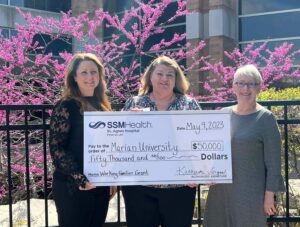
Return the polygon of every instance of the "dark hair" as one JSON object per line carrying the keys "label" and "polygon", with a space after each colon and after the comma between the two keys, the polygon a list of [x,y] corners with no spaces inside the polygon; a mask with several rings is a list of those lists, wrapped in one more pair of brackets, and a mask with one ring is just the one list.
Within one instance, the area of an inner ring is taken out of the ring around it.
{"label": "dark hair", "polygon": [[105,111],[111,111],[111,105],[106,94],[106,86],[104,70],[103,66],[99,60],[96,55],[89,53],[76,53],[73,57],[66,68],[65,73],[64,82],[63,99],[69,99],[71,98],[76,100],[80,103],[81,111],[87,111],[92,110],[92,107],[87,103],[83,97],[75,80],[76,72],[78,68],[80,63],[84,61],[90,61],[94,62],[97,66],[99,74],[99,84],[95,89],[93,94],[99,101],[101,108]]}

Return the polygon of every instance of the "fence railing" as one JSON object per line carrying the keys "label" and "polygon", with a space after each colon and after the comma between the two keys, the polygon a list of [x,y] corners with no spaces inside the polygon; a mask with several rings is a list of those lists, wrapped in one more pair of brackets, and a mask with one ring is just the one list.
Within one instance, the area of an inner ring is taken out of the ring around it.
{"label": "fence railing", "polygon": [[[48,164],[49,160],[48,142],[49,124],[52,107],[52,105],[0,105],[0,189],[0,205],[8,205],[8,209],[7,214],[0,212],[0,220],[3,215],[8,216],[7,226],[14,227],[14,215],[12,206],[15,201],[14,193],[18,188],[14,181],[13,173],[15,174],[15,161],[14,153],[17,148],[20,143],[21,149],[24,155],[22,160],[24,165],[20,174],[24,174],[24,182],[19,182],[23,187],[25,197],[27,205],[27,217],[25,221],[27,226],[33,226],[31,223],[31,199],[33,196],[33,185],[36,179],[33,179],[31,168],[31,148],[34,147],[40,152],[39,166],[42,170],[38,179],[39,183],[43,185],[40,189],[43,193],[39,193],[39,197],[44,200],[45,226],[49,226],[49,218],[48,203],[51,196],[51,168]],[[300,101],[268,101],[259,103],[274,112],[277,117],[283,140],[283,172],[287,190],[284,194],[283,198],[282,211],[279,216],[268,218],[268,225],[285,226],[289,227],[300,221],[299,213],[295,214],[291,213],[290,183],[291,177],[298,179],[298,177],[291,168],[289,155],[291,138],[294,132],[291,127],[300,129]],[[203,219],[203,202],[201,199],[202,186],[199,186],[197,194],[197,209],[193,224],[197,226],[201,226]],[[126,221],[121,219],[121,193],[118,189],[117,198],[117,214],[116,221],[104,224],[106,226],[126,226]],[[216,109],[232,105],[232,102],[226,102],[210,103],[200,103],[202,109]],[[300,159],[300,150],[294,155]],[[1,195],[1,187],[5,189],[6,193]],[[300,203],[298,206],[300,212]]]}

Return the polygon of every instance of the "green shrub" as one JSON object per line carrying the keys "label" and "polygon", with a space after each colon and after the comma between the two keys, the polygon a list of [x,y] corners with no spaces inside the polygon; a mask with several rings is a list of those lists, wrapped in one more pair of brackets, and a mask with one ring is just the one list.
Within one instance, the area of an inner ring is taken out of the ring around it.
{"label": "green shrub", "polygon": [[300,100],[300,87],[296,87],[298,88],[288,88],[280,90],[276,90],[275,88],[271,88],[266,90],[262,92],[258,95],[258,101],[278,100]]}

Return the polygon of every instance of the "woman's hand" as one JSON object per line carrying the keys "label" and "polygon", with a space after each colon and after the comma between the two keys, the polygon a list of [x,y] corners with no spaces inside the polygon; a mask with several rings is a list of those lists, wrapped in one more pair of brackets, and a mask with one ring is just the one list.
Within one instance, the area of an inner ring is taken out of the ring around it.
{"label": "woman's hand", "polygon": [[265,192],[264,205],[264,210],[267,215],[272,216],[270,215],[275,215],[276,213],[276,211],[274,199],[274,192],[268,191]]}
{"label": "woman's hand", "polygon": [[131,108],[130,111],[133,112],[143,112],[143,109],[142,108],[134,107],[135,108]]}
{"label": "woman's hand", "polygon": [[146,108],[140,107],[134,107],[129,110],[132,112],[145,112],[150,111],[150,107],[144,107]]}
{"label": "woman's hand", "polygon": [[110,193],[109,191],[110,195],[110,199],[112,199],[115,195],[117,191],[117,186],[110,186]]}
{"label": "woman's hand", "polygon": [[80,186],[79,189],[79,190],[84,191],[91,190],[96,188],[96,186],[88,181],[85,183],[85,187]]}

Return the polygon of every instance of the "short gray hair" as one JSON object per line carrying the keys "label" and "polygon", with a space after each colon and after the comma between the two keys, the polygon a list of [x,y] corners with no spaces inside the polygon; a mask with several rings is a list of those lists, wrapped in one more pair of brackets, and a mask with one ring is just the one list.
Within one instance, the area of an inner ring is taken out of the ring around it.
{"label": "short gray hair", "polygon": [[254,79],[255,83],[261,83],[262,81],[262,77],[259,71],[255,65],[251,64],[247,64],[242,66],[237,69],[234,75],[234,77],[233,81],[236,81],[238,77],[243,76],[248,76]]}

